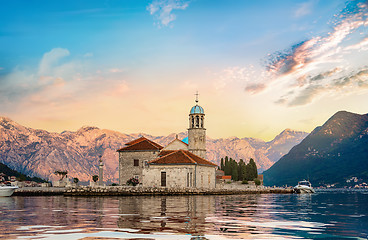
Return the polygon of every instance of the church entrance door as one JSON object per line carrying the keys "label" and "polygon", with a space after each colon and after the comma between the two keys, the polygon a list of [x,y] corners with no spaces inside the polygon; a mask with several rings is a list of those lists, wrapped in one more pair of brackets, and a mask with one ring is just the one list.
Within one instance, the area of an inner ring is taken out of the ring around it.
{"label": "church entrance door", "polygon": [[161,185],[162,187],[166,187],[166,172],[161,172]]}

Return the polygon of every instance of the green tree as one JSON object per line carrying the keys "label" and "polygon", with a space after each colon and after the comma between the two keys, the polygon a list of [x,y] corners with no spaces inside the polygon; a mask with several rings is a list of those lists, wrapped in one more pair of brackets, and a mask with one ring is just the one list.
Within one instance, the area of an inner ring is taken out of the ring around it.
{"label": "green tree", "polygon": [[244,179],[248,181],[252,181],[253,180],[252,175],[252,170],[250,165],[248,163],[245,167],[244,174]]}
{"label": "green tree", "polygon": [[231,175],[231,166],[227,155],[225,158],[224,170],[224,174],[228,176]]}
{"label": "green tree", "polygon": [[244,159],[240,159],[238,163],[238,178],[240,181],[244,180],[245,170],[245,164],[243,160]]}
{"label": "green tree", "polygon": [[64,179],[64,177],[67,177],[68,171],[67,170],[61,171],[62,170],[57,170],[53,173],[56,175],[59,175],[61,177],[60,180],[60,181]]}
{"label": "green tree", "polygon": [[220,170],[224,171],[224,160],[222,157],[221,160]]}
{"label": "green tree", "polygon": [[73,181],[76,185],[79,181],[79,179],[77,178],[73,178]]}
{"label": "green tree", "polygon": [[229,162],[230,168],[229,166],[230,170],[229,175],[231,175],[231,179],[234,181],[237,181],[238,177],[237,170],[237,163],[234,159],[230,158]]}
{"label": "green tree", "polygon": [[250,165],[251,170],[251,174],[252,180],[253,180],[257,178],[258,178],[258,174],[257,167],[255,161],[251,158],[248,164]]}
{"label": "green tree", "polygon": [[96,182],[97,182],[99,178],[98,175],[93,175],[92,178],[93,181]]}

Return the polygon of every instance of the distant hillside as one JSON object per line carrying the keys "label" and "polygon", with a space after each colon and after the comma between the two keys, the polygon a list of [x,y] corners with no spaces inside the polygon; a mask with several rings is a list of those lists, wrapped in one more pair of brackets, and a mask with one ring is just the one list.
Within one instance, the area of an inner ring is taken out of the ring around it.
{"label": "distant hillside", "polygon": [[343,111],[335,113],[323,126],[318,127],[299,144],[292,148],[289,153],[284,156],[269,169],[264,172],[264,181],[266,185],[295,185],[300,180],[308,178],[314,186],[329,184],[335,184],[343,186],[346,180],[352,177],[368,179],[368,114],[361,115]]}
{"label": "distant hillside", "polygon": [[9,167],[2,163],[0,163],[0,173],[4,173],[6,175],[10,177],[10,176],[14,176],[19,179],[23,181],[31,181],[40,182],[44,182],[46,181],[40,178],[34,177],[32,178],[18,172],[9,168]]}
{"label": "distant hillside", "polygon": [[[104,129],[100,129],[96,127],[83,127],[74,132],[70,131],[65,131],[61,133],[53,133],[43,130],[28,128],[17,123],[8,118],[0,117],[0,162],[4,163],[11,168],[28,175],[41,177],[47,179],[54,180],[60,178],[53,173],[57,170],[67,170],[70,177],[77,177],[82,181],[87,181],[91,179],[91,176],[98,173],[98,160],[101,155],[104,162],[104,179],[113,182],[117,182],[118,178],[118,154],[116,150],[124,146],[125,143],[141,136],[144,136],[164,146],[176,138],[176,134],[171,134],[167,136],[152,136],[144,133],[136,134],[126,134]],[[242,159],[248,162],[251,157],[255,160],[260,172],[267,169],[283,155],[287,153],[292,147],[300,142],[308,133],[287,129],[274,138],[271,142],[250,138],[235,138],[215,139],[207,138],[207,159],[219,165],[221,157],[229,156],[237,160]],[[178,134],[179,139],[185,138],[187,134],[182,132]]]}

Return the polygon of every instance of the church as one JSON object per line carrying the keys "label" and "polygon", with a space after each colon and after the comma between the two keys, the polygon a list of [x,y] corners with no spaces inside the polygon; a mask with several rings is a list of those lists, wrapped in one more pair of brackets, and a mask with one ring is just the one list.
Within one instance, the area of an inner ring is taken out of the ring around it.
{"label": "church", "polygon": [[198,95],[197,93],[196,105],[191,108],[189,115],[189,119],[188,138],[183,141],[177,138],[164,147],[144,137],[142,137],[126,143],[124,147],[118,150],[119,154],[119,185],[125,185],[128,180],[133,177],[137,179],[141,183],[143,187],[191,188],[216,188],[216,173],[217,165],[205,159],[206,157],[206,130],[204,126],[205,118],[204,109],[198,105]]}

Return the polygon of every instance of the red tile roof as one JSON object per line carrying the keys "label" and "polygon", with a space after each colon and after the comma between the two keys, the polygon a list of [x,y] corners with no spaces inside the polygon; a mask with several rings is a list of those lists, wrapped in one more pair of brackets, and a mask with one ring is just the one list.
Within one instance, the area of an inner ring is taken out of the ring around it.
{"label": "red tile roof", "polygon": [[162,149],[163,147],[156,143],[144,137],[141,137],[125,144],[126,146],[116,151],[119,151],[117,152],[128,151],[144,151],[148,150],[150,151],[154,150],[158,151]]}
{"label": "red tile roof", "polygon": [[146,139],[148,138],[146,138],[142,136],[142,137],[135,139],[127,143],[124,144],[128,146],[129,145],[135,144]]}
{"label": "red tile roof", "polygon": [[173,152],[177,150],[161,150],[161,151],[158,156],[161,156],[159,157],[164,156]]}
{"label": "red tile roof", "polygon": [[166,153],[166,154],[156,159],[149,162],[149,164],[160,164],[158,165],[165,164],[197,164],[202,165],[217,166],[217,165],[192,153],[186,150],[175,150],[170,153]]}

